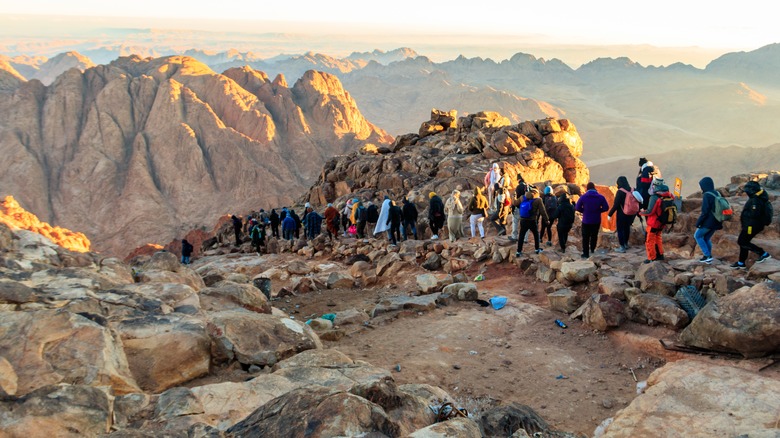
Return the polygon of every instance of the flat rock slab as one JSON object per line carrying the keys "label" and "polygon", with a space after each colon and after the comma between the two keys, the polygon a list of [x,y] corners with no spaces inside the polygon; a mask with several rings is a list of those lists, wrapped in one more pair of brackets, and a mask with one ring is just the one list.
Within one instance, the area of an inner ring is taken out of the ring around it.
{"label": "flat rock slab", "polygon": [[413,297],[407,296],[396,296],[383,299],[376,305],[372,312],[372,318],[385,313],[406,309],[421,311],[430,311],[435,309],[437,301],[442,293],[431,294]]}

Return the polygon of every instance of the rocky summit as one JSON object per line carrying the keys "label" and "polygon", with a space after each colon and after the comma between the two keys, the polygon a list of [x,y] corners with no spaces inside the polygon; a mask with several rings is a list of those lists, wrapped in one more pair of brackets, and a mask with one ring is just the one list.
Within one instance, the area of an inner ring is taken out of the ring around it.
{"label": "rocky summit", "polygon": [[168,241],[188,230],[212,225],[218,217],[228,212],[256,209],[258,205],[280,205],[298,195],[315,180],[324,159],[368,145],[387,146],[393,139],[363,118],[355,102],[334,76],[309,70],[290,87],[282,75],[270,80],[264,73],[247,68],[234,68],[219,74],[192,58],[178,56],[155,58],[123,57],[109,64],[67,70],[47,86],[37,80],[23,81],[6,65],[0,72],[0,169],[0,196],[13,195],[21,205],[45,221],[87,233],[96,250],[123,256],[142,244]]}

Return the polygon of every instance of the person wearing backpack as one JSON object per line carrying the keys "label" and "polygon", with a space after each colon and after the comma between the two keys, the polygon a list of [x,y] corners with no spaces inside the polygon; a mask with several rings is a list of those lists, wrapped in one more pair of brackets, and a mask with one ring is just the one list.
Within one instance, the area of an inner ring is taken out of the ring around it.
{"label": "person wearing backpack", "polygon": [[485,234],[483,223],[487,213],[488,203],[487,198],[483,195],[484,189],[478,185],[474,190],[473,196],[468,208],[471,214],[470,217],[470,223],[471,237],[474,238],[476,234],[477,227],[478,227],[481,238],[484,238]]}
{"label": "person wearing backpack", "polygon": [[772,223],[773,213],[773,209],[767,194],[756,181],[750,181],[744,186],[743,190],[748,196],[748,200],[744,207],[740,216],[741,224],[741,230],[737,242],[740,247],[739,260],[730,266],[737,269],[744,269],[750,251],[755,252],[759,256],[756,263],[761,263],[772,257],[765,250],[750,241],[767,226]]}
{"label": "person wearing backpack", "polygon": [[250,222],[249,236],[250,236],[252,246],[259,255],[260,253],[260,246],[264,245],[265,237],[264,229],[254,218]]}
{"label": "person wearing backpack", "polygon": [[645,243],[647,258],[643,263],[650,263],[657,260],[664,260],[664,254],[662,240],[662,233],[667,225],[672,226],[676,221],[676,206],[674,202],[674,196],[663,182],[663,180],[658,180],[654,188],[654,194],[648,201],[648,209],[639,211],[639,215],[646,218],[647,226],[647,235]]}
{"label": "person wearing backpack", "polygon": [[435,240],[439,238],[438,233],[443,227],[446,219],[444,209],[444,204],[440,196],[439,196],[434,192],[429,192],[429,210],[428,214],[429,222],[432,232],[432,239]]}
{"label": "person wearing backpack", "polygon": [[530,230],[534,238],[535,251],[538,255],[542,251],[540,247],[540,239],[538,225],[540,218],[545,226],[549,219],[542,200],[537,197],[539,191],[535,188],[531,188],[523,197],[518,207],[520,218],[520,229],[517,242],[517,251],[515,257],[521,257],[525,236]]}
{"label": "person wearing backpack", "polygon": [[557,220],[557,228],[559,245],[561,249],[561,251],[565,253],[569,233],[573,226],[575,219],[575,211],[568,193],[564,192],[558,197],[558,208],[554,215]]}
{"label": "person wearing backpack", "polygon": [[520,219],[517,207],[521,201],[523,196],[528,191],[528,186],[519,172],[517,176],[518,183],[515,189],[515,196],[512,202],[512,231],[509,240],[513,242],[517,241],[519,230],[519,221]]}
{"label": "person wearing backpack", "polygon": [[615,252],[625,253],[628,248],[631,227],[640,209],[640,204],[633,194],[626,176],[619,176],[616,182],[618,188],[612,207],[608,213],[608,218],[610,221],[614,214],[617,214],[617,227],[616,225],[619,247]]}
{"label": "person wearing backpack", "polygon": [[700,215],[696,223],[696,230],[694,234],[694,238],[702,251],[703,255],[699,261],[706,264],[711,264],[713,260],[712,253],[712,245],[711,240],[715,232],[723,228],[722,222],[715,217],[716,204],[721,196],[715,189],[713,180],[709,177],[704,177],[699,181],[699,185],[702,191],[702,206]]}
{"label": "person wearing backpack", "polygon": [[449,239],[452,243],[461,237],[464,237],[462,220],[464,209],[460,199],[460,190],[454,190],[445,205],[445,212],[447,216],[447,220]]}
{"label": "person wearing backpack", "polygon": [[361,201],[357,203],[356,216],[357,222],[356,229],[357,237],[362,239],[366,237],[365,231],[368,224],[368,207],[364,206]]}
{"label": "person wearing backpack", "polygon": [[418,237],[416,225],[418,217],[418,211],[414,203],[410,202],[407,198],[403,198],[403,206],[402,210],[403,214],[403,241],[407,240],[407,229],[410,229],[413,236],[415,240],[418,240]]}
{"label": "person wearing backpack", "polygon": [[544,188],[544,192],[542,199],[547,215],[550,220],[546,224],[542,224],[540,235],[540,238],[543,238],[546,231],[547,237],[547,245],[552,247],[552,228],[555,221],[555,215],[558,208],[558,203],[557,198],[553,195],[553,190],[551,186],[547,186]]}
{"label": "person wearing backpack", "polygon": [[368,201],[366,209],[366,222],[369,227],[373,224],[376,224],[379,218],[379,210],[377,206],[372,201]]}
{"label": "person wearing backpack", "polygon": [[606,198],[597,191],[594,183],[590,181],[587,185],[587,190],[578,200],[575,206],[576,211],[582,213],[582,246],[583,252],[581,256],[584,259],[589,258],[591,253],[595,252],[597,244],[598,235],[601,225],[601,213],[609,211],[609,206]]}

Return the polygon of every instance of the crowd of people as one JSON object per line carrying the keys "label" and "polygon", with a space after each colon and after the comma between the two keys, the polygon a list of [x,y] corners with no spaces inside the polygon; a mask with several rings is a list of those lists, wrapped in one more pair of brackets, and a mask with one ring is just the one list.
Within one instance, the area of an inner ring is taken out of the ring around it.
{"label": "crowd of people", "polygon": [[[587,259],[595,252],[604,212],[610,222],[616,216],[617,253],[626,253],[634,221],[639,220],[645,235],[646,263],[664,259],[663,233],[675,224],[678,206],[677,200],[664,181],[659,170],[651,161],[641,157],[634,188],[625,175],[616,179],[617,190],[612,206],[591,181],[574,204],[566,185],[555,188],[548,184],[541,189],[524,181],[522,175],[518,175],[514,193],[510,192],[509,178],[503,174],[498,163],[494,163],[484,177],[484,185],[475,187],[468,203],[463,203],[460,186],[456,188],[445,201],[433,191],[428,194],[428,224],[434,241],[446,226],[448,239],[453,242],[466,236],[465,229],[469,229],[471,238],[485,238],[485,221],[493,225],[498,236],[506,235],[511,225],[509,240],[517,244],[516,256],[521,256],[530,233],[537,254],[543,251],[541,242],[553,246],[553,226],[557,232],[557,242],[562,252],[566,251],[569,234],[574,225],[577,212],[581,218],[582,259]],[[268,214],[262,209],[250,215],[243,221],[238,216],[232,215],[236,246],[241,244],[243,234],[248,236],[254,249],[259,253],[265,244],[267,229],[276,238],[291,241],[301,238],[313,239],[324,232],[331,241],[340,237],[355,237],[361,239],[386,236],[392,246],[410,238],[418,239],[418,210],[415,203],[405,197],[399,202],[385,195],[382,202],[354,197],[337,206],[329,203],[321,215],[307,202],[301,217],[293,209],[285,207],[278,213],[275,208]],[[737,241],[740,246],[739,260],[731,267],[744,268],[749,252],[757,253],[759,263],[771,256],[751,241],[771,222],[773,211],[767,195],[757,182],[751,181],[743,187],[749,199],[741,216],[742,230]],[[712,263],[712,238],[732,213],[727,201],[715,189],[713,179],[706,177],[699,182],[703,195],[702,207],[693,237],[703,254],[699,261],[706,264]]]}

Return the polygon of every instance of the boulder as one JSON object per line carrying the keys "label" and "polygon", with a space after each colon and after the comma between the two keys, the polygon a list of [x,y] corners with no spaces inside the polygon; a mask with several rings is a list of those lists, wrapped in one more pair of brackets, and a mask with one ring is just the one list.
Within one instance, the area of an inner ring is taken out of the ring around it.
{"label": "boulder", "polygon": [[384,313],[405,309],[420,311],[430,311],[435,309],[441,293],[434,293],[415,297],[403,296],[397,296],[384,298],[376,305],[372,311],[371,316],[375,317]]}
{"label": "boulder", "polygon": [[431,271],[435,271],[441,269],[443,262],[443,258],[438,253],[432,252],[426,256],[426,260],[421,264],[421,267],[427,270]]}
{"label": "boulder", "polygon": [[445,438],[449,437],[472,438],[480,438],[483,436],[478,425],[474,420],[468,418],[458,417],[447,421],[433,424],[409,434],[409,438]]}
{"label": "boulder", "polygon": [[554,281],[556,277],[556,273],[554,270],[543,264],[539,264],[537,268],[536,273],[536,278],[541,281],[546,283],[550,283]]}
{"label": "boulder", "polygon": [[350,275],[346,273],[342,272],[331,272],[328,277],[326,283],[328,289],[348,289],[354,287],[354,278]]}
{"label": "boulder", "polygon": [[780,260],[774,259],[770,259],[760,263],[756,263],[752,265],[748,272],[748,279],[760,280],[768,277],[772,275],[780,272]]}
{"label": "boulder", "polygon": [[16,400],[0,401],[0,431],[3,436],[37,438],[98,436],[109,433],[112,422],[111,408],[108,395],[105,391],[91,386],[62,384],[43,387]]}
{"label": "boulder", "polygon": [[296,277],[292,282],[291,288],[294,293],[307,293],[319,290],[316,281],[311,277]]}
{"label": "boulder", "polygon": [[315,332],[320,333],[329,330],[333,329],[333,322],[327,319],[319,318],[315,318],[307,321],[307,325],[309,325]]}
{"label": "boulder", "polygon": [[225,310],[231,308],[243,308],[254,312],[271,314],[271,306],[263,292],[252,284],[234,282],[226,280],[217,283],[210,287],[204,289],[200,291],[202,305],[205,310]]}
{"label": "boulder", "polygon": [[352,308],[342,311],[335,312],[336,316],[335,320],[335,324],[340,326],[343,325],[348,325],[352,324],[357,325],[361,325],[366,322],[370,319],[367,313],[364,311]]}
{"label": "boulder", "polygon": [[584,261],[562,262],[560,271],[564,278],[569,281],[576,283],[587,281],[589,279],[590,275],[596,272],[596,266],[593,261],[583,260]]}
{"label": "boulder", "polygon": [[293,390],[261,406],[246,418],[227,430],[227,437],[263,436],[353,436],[379,433],[389,436],[398,436],[400,431],[398,425],[391,421],[381,407],[359,396],[336,389],[317,386]]}
{"label": "boulder", "polygon": [[442,291],[445,294],[449,294],[456,297],[460,301],[474,301],[478,299],[478,293],[477,286],[472,283],[454,283],[444,287]]}
{"label": "boulder", "polygon": [[12,365],[4,357],[0,356],[0,398],[4,395],[8,395],[12,396],[16,394],[18,386],[18,377],[13,369]]}
{"label": "boulder", "polygon": [[10,365],[17,376],[17,395],[24,395],[40,387],[63,382],[80,385],[110,386],[117,395],[140,391],[130,371],[121,340],[108,328],[84,316],[65,311],[49,310],[24,312],[4,312],[0,318],[0,352]]}
{"label": "boulder", "polygon": [[376,274],[379,276],[391,275],[392,272],[397,272],[399,268],[394,266],[404,263],[399,254],[394,251],[379,258],[376,263]]}
{"label": "boulder", "polygon": [[363,261],[355,261],[350,268],[350,275],[354,278],[360,278],[364,276],[369,270],[373,270],[373,268],[369,262]]}
{"label": "boulder", "polygon": [[594,329],[601,331],[606,331],[610,328],[618,327],[626,320],[624,303],[614,298],[601,294],[593,294],[575,313],[572,317],[581,316],[584,323]]}
{"label": "boulder", "polygon": [[292,275],[297,275],[304,276],[309,274],[313,272],[313,268],[306,263],[302,261],[298,260],[294,260],[288,264],[287,268],[287,272]]}
{"label": "boulder", "polygon": [[[104,302],[113,301],[119,304],[115,299],[109,298],[109,295],[121,296],[123,291],[127,291],[131,295],[137,295],[151,301],[159,301],[173,309],[180,308],[184,306],[190,306],[196,310],[201,308],[201,301],[197,292],[191,287],[187,285],[179,283],[136,283],[122,286],[120,289],[115,289],[111,291],[102,291],[95,295]],[[144,310],[149,310],[141,299],[136,298],[134,299],[139,304],[133,307]]]}
{"label": "boulder", "polygon": [[742,288],[729,295],[712,300],[698,313],[691,323],[680,335],[681,341],[688,345],[718,351],[738,352],[747,357],[759,356],[780,350],[780,284],[772,282],[762,282],[750,288]]}
{"label": "boulder", "polygon": [[211,343],[204,324],[199,320],[189,316],[180,314],[160,315],[148,315],[141,317],[122,320],[112,325],[120,335],[131,371],[137,383],[144,391],[157,393],[208,373],[211,355],[210,350]]}
{"label": "boulder", "polygon": [[337,350],[331,349],[326,349],[322,350],[307,350],[279,362],[272,367],[274,371],[287,368],[308,367],[325,367],[333,369],[341,367],[349,367],[355,364],[353,360],[343,353]]}
{"label": "boulder", "polygon": [[176,255],[167,251],[163,250],[154,253],[150,259],[143,265],[142,270],[145,271],[155,270],[159,271],[178,272],[182,265]]}
{"label": "boulder", "polygon": [[548,423],[531,408],[531,407],[517,403],[494,407],[487,410],[479,417],[479,422],[482,430],[486,436],[497,436],[508,437],[519,430],[523,430],[530,435],[538,433],[543,434],[547,433],[551,429]]}
{"label": "boulder", "polygon": [[137,273],[137,278],[140,283],[177,283],[187,285],[198,291],[205,287],[205,284],[200,276],[196,272],[191,269],[183,266],[179,271],[157,270],[149,270],[145,269]]}
{"label": "boulder", "polygon": [[608,277],[602,277],[599,281],[599,293],[606,295],[619,300],[626,300],[625,291],[629,286],[625,279],[621,277],[610,276]]}
{"label": "boulder", "polygon": [[155,406],[154,415],[155,419],[160,420],[165,420],[175,417],[202,414],[204,410],[203,406],[199,399],[196,397],[191,389],[182,387],[177,387],[168,390],[159,395],[159,398]]}
{"label": "boulder", "polygon": [[648,388],[625,408],[618,412],[602,437],[607,438],[628,438],[649,436],[662,438],[683,437],[724,437],[728,436],[777,437],[777,415],[780,410],[780,382],[762,375],[737,368],[693,360],[681,360],[669,363],[653,372],[647,380]]}
{"label": "boulder", "polygon": [[673,270],[665,263],[653,262],[654,263],[641,264],[634,277],[639,281],[639,288],[646,293],[652,293],[660,295],[673,296],[676,290]]}
{"label": "boulder", "polygon": [[689,323],[689,318],[687,314],[673,298],[654,294],[644,294],[644,293],[632,297],[629,302],[629,308],[646,321],[653,321],[676,329],[680,329]]}
{"label": "boulder", "polygon": [[0,281],[0,304],[22,304],[39,301],[35,290],[19,282],[8,280],[6,281]]}
{"label": "boulder", "polygon": [[272,315],[256,313],[241,309],[234,309],[209,314],[208,332],[212,340],[212,357],[217,362],[235,360],[246,365],[271,366],[279,361],[305,350],[322,348],[322,344],[316,334],[306,325],[288,318],[280,318]]}
{"label": "boulder", "polygon": [[547,295],[551,310],[556,311],[563,312],[568,314],[574,312],[580,306],[580,302],[576,293],[570,289],[561,289]]}
{"label": "boulder", "polygon": [[418,290],[423,294],[428,294],[441,291],[444,286],[454,283],[451,275],[421,274],[416,277],[416,279]]}

